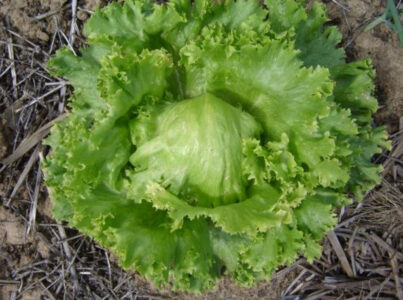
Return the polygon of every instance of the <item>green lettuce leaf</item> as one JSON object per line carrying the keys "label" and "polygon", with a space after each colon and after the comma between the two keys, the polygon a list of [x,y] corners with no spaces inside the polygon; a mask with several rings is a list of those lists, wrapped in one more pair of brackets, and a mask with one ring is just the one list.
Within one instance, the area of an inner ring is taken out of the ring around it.
{"label": "green lettuce leaf", "polygon": [[320,240],[335,224],[334,209],[350,202],[351,193],[359,198],[379,181],[380,168],[371,162],[372,156],[389,145],[383,128],[371,128],[371,117],[378,107],[373,92],[373,70],[368,60],[346,63],[343,49],[337,47],[341,37],[336,28],[326,26],[325,6],[315,3],[309,12],[302,0],[266,1],[262,7],[255,1],[173,0],[161,5],[145,0],[126,0],[123,4],[113,3],[95,12],[84,28],[89,44],[77,57],[64,47],[47,65],[53,74],[66,77],[74,87],[68,116],[54,126],[46,142],[53,149],[42,164],[53,205],[54,218],[65,221],[116,253],[123,268],[134,269],[160,287],[167,285],[176,290],[188,290],[196,293],[212,288],[225,271],[240,285],[250,285],[267,278],[280,266],[291,263],[301,254],[311,260],[320,255]]}

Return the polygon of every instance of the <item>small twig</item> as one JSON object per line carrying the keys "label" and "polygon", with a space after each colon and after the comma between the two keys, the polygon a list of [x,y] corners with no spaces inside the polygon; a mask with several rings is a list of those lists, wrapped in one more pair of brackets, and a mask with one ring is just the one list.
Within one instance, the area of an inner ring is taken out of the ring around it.
{"label": "small twig", "polygon": [[88,13],[90,15],[91,15],[95,12],[94,11],[87,9],[83,7],[78,6],[78,10],[81,11]]}
{"label": "small twig", "polygon": [[56,300],[56,299],[53,295],[49,290],[49,288],[44,285],[43,282],[40,282],[40,284],[43,289],[47,295],[51,300]]}
{"label": "small twig", "polygon": [[355,222],[358,217],[358,215],[353,215],[353,216],[349,218],[338,224],[335,228],[336,229],[338,229],[346,226],[350,224],[351,223]]}
{"label": "small twig", "polygon": [[[381,284],[377,285],[371,289],[369,293],[363,300],[368,300],[373,299],[373,295],[376,293],[377,293],[381,292],[384,287],[390,280],[390,276],[388,277],[386,277],[384,281]],[[377,296],[376,299],[379,299]]]}
{"label": "small twig", "polygon": [[104,250],[105,255],[107,263],[108,269],[108,276],[110,288],[112,288],[112,275],[110,262],[109,257],[107,250]]}
{"label": "small twig", "polygon": [[390,258],[390,263],[392,268],[392,272],[397,292],[397,296],[399,300],[403,300],[403,289],[402,285],[400,281],[399,272],[399,265],[396,256],[393,252],[394,251],[388,251]]}
{"label": "small twig", "polygon": [[[79,290],[79,286],[77,273],[75,268],[73,264],[72,263],[69,267],[70,273],[72,277],[74,286],[74,290],[77,291]],[[64,251],[68,260],[71,262],[72,262],[72,256],[69,245],[68,244],[65,240],[62,244],[63,246]],[[67,238],[64,228],[59,224],[58,223],[58,228],[59,234],[61,239],[66,240]]]}
{"label": "small twig", "polygon": [[63,88],[63,84],[59,86],[58,86],[55,88],[44,94],[40,96],[35,98],[25,105],[20,108],[16,110],[16,113],[18,113],[23,110],[32,105],[43,99],[59,90],[62,88]]}
{"label": "small twig", "polygon": [[[57,271],[58,271],[62,263],[59,263],[53,270],[46,275],[38,279],[23,289],[22,290],[23,286],[20,287],[19,292],[26,291],[32,288],[32,287],[46,279],[48,279],[50,275],[51,275]],[[21,282],[23,282],[22,280]]]}
{"label": "small twig", "polygon": [[63,7],[58,8],[58,9],[41,14],[33,17],[33,19],[37,20],[41,20],[49,17],[59,13],[60,12],[71,7],[71,4],[68,4]]}
{"label": "small twig", "polygon": [[51,41],[48,52],[47,52],[49,56],[51,54],[54,48],[55,43],[57,35],[57,31],[56,29],[54,33],[53,33]]}
{"label": "small twig", "polygon": [[33,70],[21,80],[18,82],[16,86],[17,86],[17,87],[23,83],[33,75],[37,73],[36,72],[40,69],[38,68],[37,68]]}
{"label": "small twig", "polygon": [[0,285],[4,285],[15,284],[20,284],[20,281],[12,280],[0,280]]}
{"label": "small twig", "polygon": [[[46,258],[45,260],[37,261],[38,262],[29,263],[20,267],[15,270],[15,273],[20,273],[22,271],[29,269],[31,269],[37,266],[44,264],[48,264],[49,262]],[[28,273],[30,272],[29,270]]]}
{"label": "small twig", "polygon": [[126,278],[125,278],[118,283],[113,289],[114,292],[117,292],[120,288],[121,286],[125,284],[130,280],[130,276],[128,275],[127,274]]}
{"label": "small twig", "polygon": [[296,289],[292,290],[295,285],[299,282],[302,277],[306,274],[307,270],[303,269],[300,273],[291,283],[287,288],[284,293],[284,295],[288,295],[290,293],[291,295],[296,292]]}
{"label": "small twig", "polygon": [[342,10],[343,14],[346,24],[348,27],[349,31],[351,31],[351,27],[350,23],[348,19],[347,12],[349,11],[347,11],[344,9]]}
{"label": "small twig", "polygon": [[343,10],[348,12],[349,11],[351,10],[346,6],[343,5],[336,0],[332,0],[332,2],[341,7]]}
{"label": "small twig", "polygon": [[[70,261],[68,266],[67,267],[67,271],[70,271],[70,268],[72,268],[74,263],[77,258],[79,252],[81,248],[84,243],[84,239],[81,239],[80,243],[78,247],[75,251],[73,249],[74,253],[74,255],[75,256],[71,257],[71,261]],[[66,241],[63,243],[67,243]]]}
{"label": "small twig", "polygon": [[304,259],[300,259],[291,265],[281,270],[274,273],[272,278],[278,278],[282,277],[286,275],[290,272],[294,270],[299,266],[304,262],[307,261]]}
{"label": "small twig", "polygon": [[4,69],[4,71],[0,74],[0,78],[4,76],[11,68],[13,64],[14,63],[10,63],[6,69]]}
{"label": "small twig", "polygon": [[[14,48],[17,48],[37,53],[38,51],[38,49],[15,43],[11,43]],[[7,41],[0,41],[0,44],[4,45],[8,45],[10,43]],[[16,61],[10,59],[2,58],[5,61],[11,61],[9,62]],[[49,56],[46,53],[44,54],[47,56]]]}
{"label": "small twig", "polygon": [[11,36],[8,40],[7,46],[9,59],[11,60],[11,73],[13,89],[13,97],[16,99],[18,97],[17,92],[16,85],[17,87],[17,77],[14,60],[15,60],[13,44],[13,42]]}
{"label": "small twig", "polygon": [[355,253],[353,247],[353,246],[358,229],[358,227],[356,227],[353,232],[353,234],[352,234],[348,244],[348,249],[351,260],[352,272],[353,270],[354,277],[356,277],[357,272],[356,274],[355,257]]}
{"label": "small twig", "polygon": [[46,124],[40,128],[34,133],[22,141],[14,152],[3,160],[0,163],[4,165],[8,165],[12,163],[21,157],[28,151],[33,147],[39,143],[49,132],[54,123],[61,120],[67,116],[63,114],[51,121]]}
{"label": "small twig", "polygon": [[19,34],[9,29],[7,29],[8,32],[17,37],[21,39],[32,46],[35,50],[36,48],[36,52],[39,52],[41,48],[37,45],[25,38]]}
{"label": "small twig", "polygon": [[[26,233],[28,234],[30,233],[31,229],[35,230],[35,225],[37,210],[37,205],[39,193],[41,179],[42,177],[42,173],[40,168],[38,167],[37,175],[36,180],[34,193],[32,201],[31,210],[30,210],[28,226]],[[37,148],[41,148],[40,146]]]}
{"label": "small twig", "polygon": [[80,238],[84,236],[83,234],[81,234],[71,237],[68,238],[64,240],[65,239],[58,240],[57,243],[62,243],[70,241],[75,239]]}
{"label": "small twig", "polygon": [[354,277],[354,273],[353,272],[346,256],[335,233],[334,231],[330,231],[327,236],[338,258],[341,263],[343,269],[346,273],[348,277]]}
{"label": "small twig", "polygon": [[[330,293],[331,291],[323,289],[320,290],[315,292],[314,292],[310,294],[305,298],[304,299],[314,300],[319,299],[325,299],[322,297]],[[302,300],[302,298],[300,299]]]}
{"label": "small twig", "polygon": [[403,254],[399,252],[399,251],[395,249],[379,237],[375,234],[373,233],[370,235],[366,235],[368,238],[372,240],[386,250],[390,252],[395,256],[401,260],[403,260]]}
{"label": "small twig", "polygon": [[77,54],[74,49],[72,45],[67,37],[63,31],[59,30],[59,32],[63,38],[66,42],[68,47],[72,52],[76,57],[77,55]]}
{"label": "small twig", "polygon": [[37,147],[34,151],[27,163],[17,182],[14,187],[12,192],[8,199],[7,203],[4,205],[7,207],[9,207],[12,200],[18,190],[34,164],[38,157],[39,151],[39,147]]}
{"label": "small twig", "polygon": [[345,208],[347,207],[343,206],[342,206],[340,210],[340,212],[338,218],[338,222],[339,224],[342,220],[345,213]]}
{"label": "small twig", "polygon": [[71,8],[72,6],[71,12],[72,10],[71,19],[70,33],[69,40],[71,45],[74,45],[74,41],[75,37],[74,38],[76,26],[76,20],[77,4],[77,0],[72,0],[71,3]]}

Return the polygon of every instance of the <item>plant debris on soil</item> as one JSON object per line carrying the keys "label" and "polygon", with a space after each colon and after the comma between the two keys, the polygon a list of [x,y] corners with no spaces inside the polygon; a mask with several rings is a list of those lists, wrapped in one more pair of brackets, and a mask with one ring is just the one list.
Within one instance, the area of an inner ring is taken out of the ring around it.
{"label": "plant debris on soil", "polygon": [[339,27],[343,34],[342,46],[346,48],[349,61],[370,57],[377,72],[375,92],[381,106],[374,118],[376,124],[386,126],[393,144],[393,149],[373,159],[384,166],[383,181],[373,190],[368,192],[363,202],[344,207],[339,213],[339,225],[324,239],[322,257],[311,264],[302,259],[274,274],[272,280],[263,282],[252,288],[239,288],[227,278],[220,281],[216,289],[199,296],[166,290],[160,291],[133,271],[124,271],[116,263],[116,257],[66,224],[54,222],[50,213],[50,203],[38,163],[50,150],[40,144],[54,122],[63,117],[68,108],[68,100],[72,89],[64,79],[51,77],[46,68],[46,61],[64,44],[74,51],[85,45],[85,38],[81,33],[82,25],[96,7],[106,5],[106,1],[72,0],[3,0],[0,5],[0,177],[0,299],[290,299],[403,299],[403,79],[403,52],[396,34],[385,23],[365,32],[365,27],[384,13],[386,1],[376,0],[327,0],[330,23]]}

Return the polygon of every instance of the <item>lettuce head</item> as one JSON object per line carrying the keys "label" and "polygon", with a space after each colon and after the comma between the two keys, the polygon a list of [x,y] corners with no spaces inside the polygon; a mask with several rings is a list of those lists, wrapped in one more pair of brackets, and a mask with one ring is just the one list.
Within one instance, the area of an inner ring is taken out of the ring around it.
{"label": "lettuce head", "polygon": [[118,255],[121,266],[135,270],[159,286],[169,285],[174,289],[198,292],[211,288],[225,272],[240,284],[249,285],[269,277],[279,266],[292,263],[300,254],[311,260],[321,254],[320,241],[336,223],[335,209],[351,202],[352,196],[358,199],[378,182],[380,167],[371,163],[371,156],[388,146],[384,129],[371,127],[371,117],[377,108],[373,84],[374,72],[368,60],[346,63],[344,50],[338,47],[342,36],[334,26],[327,26],[324,6],[315,2],[308,11],[303,0],[265,0],[263,6],[256,1],[171,0],[160,5],[148,0],[126,0],[124,4],[113,3],[95,12],[85,26],[88,44],[77,57],[67,49],[61,49],[49,63],[49,68],[54,74],[66,77],[74,87],[68,116],[54,126],[47,143],[52,149],[43,165],[56,219],[64,220]]}

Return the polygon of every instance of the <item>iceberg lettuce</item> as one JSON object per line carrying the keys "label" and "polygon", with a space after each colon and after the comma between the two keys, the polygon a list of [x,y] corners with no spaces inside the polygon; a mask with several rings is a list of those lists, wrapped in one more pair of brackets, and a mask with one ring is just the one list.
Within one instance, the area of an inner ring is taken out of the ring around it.
{"label": "iceberg lettuce", "polygon": [[380,166],[371,163],[371,157],[388,145],[384,128],[371,128],[371,117],[378,107],[373,94],[374,72],[368,59],[346,64],[344,50],[338,47],[342,36],[335,27],[327,26],[324,6],[315,2],[310,10],[306,10],[304,1],[284,0],[265,0],[263,7],[256,1],[172,0],[162,5],[154,4],[149,0],[126,0],[123,4],[113,3],[95,12],[85,26],[88,45],[77,57],[67,49],[61,49],[49,63],[49,68],[54,74],[66,77],[74,87],[68,116],[54,126],[46,142],[53,149],[43,165],[56,219],[65,221],[116,253],[123,268],[132,268],[159,286],[170,284],[171,288],[199,292],[211,288],[225,271],[240,285],[250,285],[267,278],[281,265],[292,263],[300,254],[311,260],[321,255],[320,240],[336,224],[335,209],[352,201],[351,196],[361,199],[363,194],[379,181]]}

